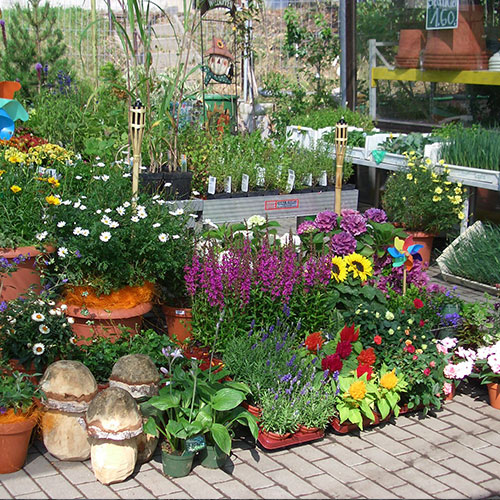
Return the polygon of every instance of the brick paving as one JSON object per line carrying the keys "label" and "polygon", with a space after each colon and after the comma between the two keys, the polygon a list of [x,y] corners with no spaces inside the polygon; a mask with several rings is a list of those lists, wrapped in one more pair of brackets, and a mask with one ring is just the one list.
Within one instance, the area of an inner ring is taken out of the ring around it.
{"label": "brick paving", "polygon": [[[232,454],[222,470],[209,470],[197,465],[188,477],[176,479],[166,478],[161,471],[161,457],[158,452],[149,463],[141,465],[129,479],[119,484],[104,486],[95,480],[90,462],[62,462],[50,456],[39,439],[32,445],[24,469],[12,474],[0,475],[0,498],[61,498],[118,499],[139,498],[196,498],[267,499],[290,498],[316,499],[327,498],[419,498],[483,498],[500,497],[500,411],[488,406],[486,388],[469,383],[459,386],[457,395],[440,410],[425,417],[419,413],[401,416],[395,421],[348,435],[338,435],[329,430],[322,441],[273,452],[265,452],[249,440],[235,440]],[[481,300],[482,294],[458,287],[457,291],[464,299]],[[439,282],[439,273],[431,269],[432,282]]]}

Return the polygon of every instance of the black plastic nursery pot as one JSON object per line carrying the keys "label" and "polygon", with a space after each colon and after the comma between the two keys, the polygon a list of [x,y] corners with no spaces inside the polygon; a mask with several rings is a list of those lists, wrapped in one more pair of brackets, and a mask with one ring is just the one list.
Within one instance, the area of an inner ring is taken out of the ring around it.
{"label": "black plastic nursery pot", "polygon": [[191,186],[193,174],[192,172],[173,171],[175,172],[146,172],[140,174],[140,180],[141,186],[150,194],[163,193],[167,195],[168,197],[180,200],[189,199],[191,192]]}

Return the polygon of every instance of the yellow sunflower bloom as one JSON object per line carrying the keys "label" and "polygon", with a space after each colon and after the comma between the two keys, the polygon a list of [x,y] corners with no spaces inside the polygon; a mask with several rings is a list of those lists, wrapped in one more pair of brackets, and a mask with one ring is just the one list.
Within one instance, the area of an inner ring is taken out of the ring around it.
{"label": "yellow sunflower bloom", "polygon": [[347,270],[352,273],[355,278],[359,277],[362,281],[366,281],[368,277],[372,275],[372,264],[370,260],[363,256],[357,253],[353,253],[345,257],[344,259],[347,266]]}
{"label": "yellow sunflower bloom", "polygon": [[385,374],[381,377],[380,381],[380,385],[385,388],[389,390],[393,389],[397,385],[398,381],[398,377],[395,374],[395,367],[392,371]]}
{"label": "yellow sunflower bloom", "polygon": [[363,380],[359,380],[357,381],[352,383],[350,386],[348,391],[352,398],[356,400],[362,400],[365,396],[367,391],[365,382]]}
{"label": "yellow sunflower bloom", "polygon": [[332,258],[332,263],[331,278],[336,280],[337,283],[342,282],[346,279],[347,275],[347,270],[346,263],[343,258],[336,256]]}
{"label": "yellow sunflower bloom", "polygon": [[17,193],[21,191],[23,189],[17,185],[12,185],[14,186],[10,186],[12,187],[10,188],[13,193]]}

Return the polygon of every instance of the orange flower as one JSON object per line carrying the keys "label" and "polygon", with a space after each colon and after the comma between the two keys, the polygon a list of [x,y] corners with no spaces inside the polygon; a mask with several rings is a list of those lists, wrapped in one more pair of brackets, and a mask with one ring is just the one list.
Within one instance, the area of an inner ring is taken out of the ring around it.
{"label": "orange flower", "polygon": [[316,332],[312,333],[307,337],[305,341],[305,345],[308,350],[312,352],[316,352],[321,348],[325,341],[322,336],[321,332]]}
{"label": "orange flower", "polygon": [[366,349],[361,351],[361,352],[357,357],[358,362],[361,364],[366,365],[370,365],[370,366],[374,364],[376,360],[376,356],[373,347],[370,347]]}
{"label": "orange flower", "polygon": [[367,391],[365,382],[361,380],[360,380],[351,384],[348,391],[352,398],[356,400],[360,400],[364,398],[366,394]]}
{"label": "orange flower", "polygon": [[393,389],[397,385],[398,381],[398,379],[396,375],[395,374],[395,369],[394,369],[390,372],[388,372],[381,377],[380,381],[380,385],[385,388],[389,390]]}

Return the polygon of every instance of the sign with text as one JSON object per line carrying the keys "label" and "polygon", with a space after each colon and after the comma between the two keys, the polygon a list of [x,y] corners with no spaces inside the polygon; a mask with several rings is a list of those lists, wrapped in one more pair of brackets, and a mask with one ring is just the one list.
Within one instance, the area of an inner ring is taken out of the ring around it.
{"label": "sign with text", "polygon": [[459,0],[427,0],[426,19],[426,30],[453,29],[458,27]]}
{"label": "sign with text", "polygon": [[282,210],[299,209],[299,199],[289,199],[287,200],[275,200],[265,201],[265,211],[276,210]]}

